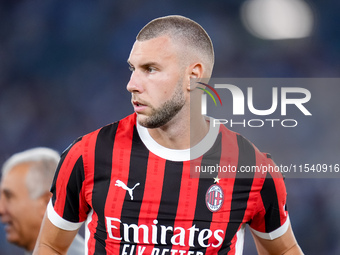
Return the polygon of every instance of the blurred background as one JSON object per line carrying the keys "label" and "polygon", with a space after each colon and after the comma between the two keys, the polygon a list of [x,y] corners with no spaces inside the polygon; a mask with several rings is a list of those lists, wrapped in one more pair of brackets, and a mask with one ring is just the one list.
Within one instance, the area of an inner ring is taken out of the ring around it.
{"label": "blurred background", "polygon": [[[183,1],[177,0],[112,1],[74,0],[0,0],[0,165],[14,153],[36,146],[47,146],[62,152],[74,139],[111,122],[118,120],[132,112],[129,93],[125,90],[130,74],[126,61],[138,31],[150,20],[163,15],[178,14],[194,19],[206,29],[214,43],[216,60],[213,77],[260,78],[331,78],[340,77],[340,2],[333,0],[194,0]],[[278,163],[289,164],[293,159],[300,163],[307,163],[316,156],[325,161],[315,163],[339,163],[340,149],[339,97],[340,86],[325,87],[321,86],[311,88],[312,94],[311,106],[314,110],[312,120],[298,129],[283,130],[279,128],[267,130],[239,129],[235,131],[243,133],[261,150],[270,152]],[[296,237],[305,254],[317,255],[340,254],[340,205],[339,201],[340,179],[333,178],[295,179],[286,179],[290,217]],[[23,250],[8,244],[5,237],[4,226],[0,224],[0,255],[23,255]],[[248,231],[244,254],[255,254],[254,245]],[[322,95],[318,100],[312,100],[315,94]]]}

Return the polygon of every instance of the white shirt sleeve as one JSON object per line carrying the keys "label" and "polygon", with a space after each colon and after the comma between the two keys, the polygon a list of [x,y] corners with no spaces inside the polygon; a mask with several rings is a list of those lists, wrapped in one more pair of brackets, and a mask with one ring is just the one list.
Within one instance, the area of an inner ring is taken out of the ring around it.
{"label": "white shirt sleeve", "polygon": [[263,239],[269,240],[273,240],[281,236],[286,233],[290,224],[289,216],[288,216],[284,224],[275,230],[269,233],[265,233],[255,230],[250,227],[251,231],[256,235]]}
{"label": "white shirt sleeve", "polygon": [[83,223],[83,222],[76,223],[68,221],[64,219],[56,213],[53,207],[52,202],[51,200],[50,200],[47,207],[47,216],[50,221],[57,227],[61,229],[71,231],[79,229]]}

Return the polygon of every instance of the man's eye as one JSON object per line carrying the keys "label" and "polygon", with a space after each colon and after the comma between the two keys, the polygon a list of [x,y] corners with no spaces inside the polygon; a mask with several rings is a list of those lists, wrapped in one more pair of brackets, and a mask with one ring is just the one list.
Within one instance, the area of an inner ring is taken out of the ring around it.
{"label": "man's eye", "polygon": [[156,68],[152,67],[148,67],[147,70],[147,72],[152,73],[156,71]]}
{"label": "man's eye", "polygon": [[10,192],[5,191],[0,195],[4,195],[2,196],[7,200],[11,200],[13,198],[13,194]]}
{"label": "man's eye", "polygon": [[131,66],[129,66],[129,70],[132,72],[136,71],[135,70],[135,68]]}

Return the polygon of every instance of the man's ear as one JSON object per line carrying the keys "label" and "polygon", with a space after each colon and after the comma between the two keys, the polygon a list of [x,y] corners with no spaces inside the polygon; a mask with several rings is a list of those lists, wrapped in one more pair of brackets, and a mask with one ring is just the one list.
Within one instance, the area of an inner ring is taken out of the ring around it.
{"label": "man's ear", "polygon": [[199,81],[201,77],[202,79],[203,77],[203,72],[204,74],[203,66],[202,64],[198,62],[199,63],[195,63],[189,66],[189,73],[190,81],[189,81],[187,89],[190,91],[194,90],[195,89],[197,85],[197,81]]}
{"label": "man's ear", "polygon": [[202,78],[203,76],[203,66],[202,64],[198,62],[199,63],[192,64],[191,67],[191,78]]}

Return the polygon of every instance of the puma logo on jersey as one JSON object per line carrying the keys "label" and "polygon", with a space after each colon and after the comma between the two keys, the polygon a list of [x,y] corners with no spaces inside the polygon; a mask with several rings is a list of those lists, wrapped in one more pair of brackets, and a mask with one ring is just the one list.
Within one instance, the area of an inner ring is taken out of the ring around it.
{"label": "puma logo on jersey", "polygon": [[130,196],[131,200],[133,200],[133,190],[139,185],[141,184],[139,183],[135,184],[133,188],[131,188],[127,187],[127,185],[121,181],[120,180],[116,180],[115,186],[121,187],[123,189],[127,191],[128,191],[128,192]]}

